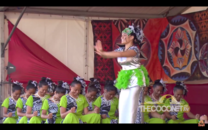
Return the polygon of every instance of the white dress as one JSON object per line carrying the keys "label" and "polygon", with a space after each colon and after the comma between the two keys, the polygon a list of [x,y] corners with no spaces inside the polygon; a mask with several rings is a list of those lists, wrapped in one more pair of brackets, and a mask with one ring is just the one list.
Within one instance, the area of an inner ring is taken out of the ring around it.
{"label": "white dress", "polygon": [[[137,112],[138,105],[140,97],[142,97],[142,92],[143,88],[141,88],[146,86],[146,81],[144,73],[141,71],[140,71],[142,74],[143,86],[139,86],[137,80],[138,82],[138,78],[135,75],[135,73],[132,74],[130,78],[129,84],[127,88],[128,89],[121,89],[121,91],[119,97],[119,123],[134,123],[136,122]],[[118,63],[121,65],[123,71],[124,70],[132,70],[139,69],[141,65],[139,59],[140,53],[139,49],[135,46],[131,46],[128,50],[133,50],[138,54],[134,57],[121,57],[117,58]],[[119,47],[119,48],[114,51],[124,51],[125,47]]]}

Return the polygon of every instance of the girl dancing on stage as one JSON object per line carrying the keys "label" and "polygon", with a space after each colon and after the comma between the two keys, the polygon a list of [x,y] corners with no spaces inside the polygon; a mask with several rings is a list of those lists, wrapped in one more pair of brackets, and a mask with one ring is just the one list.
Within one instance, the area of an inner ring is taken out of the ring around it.
{"label": "girl dancing on stage", "polygon": [[119,89],[121,89],[120,95],[119,98],[119,123],[135,123],[136,120],[137,110],[139,99],[143,87],[149,86],[149,82],[148,73],[146,69],[143,65],[141,65],[139,60],[140,54],[140,50],[133,44],[136,43],[141,43],[143,39],[143,32],[139,27],[135,27],[132,25],[122,31],[121,44],[125,46],[126,47],[120,47],[114,51],[110,52],[107,52],[103,51],[102,45],[101,41],[97,41],[95,46],[96,52],[99,55],[104,58],[117,58],[118,62],[122,67],[122,70],[119,72],[118,77],[116,80],[118,82],[114,85]]}

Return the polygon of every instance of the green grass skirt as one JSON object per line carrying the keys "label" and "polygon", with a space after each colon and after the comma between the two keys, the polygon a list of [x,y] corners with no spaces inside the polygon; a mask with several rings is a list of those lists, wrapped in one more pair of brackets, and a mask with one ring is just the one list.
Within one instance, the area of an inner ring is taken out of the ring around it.
{"label": "green grass skirt", "polygon": [[[123,70],[119,71],[116,85],[115,86],[119,89],[127,89],[130,84],[130,81],[133,75],[137,77],[138,80],[137,83],[138,86],[143,87],[144,85],[143,78],[143,74],[144,74],[145,79],[146,83],[146,86],[149,86],[149,81],[148,72],[144,66],[142,64],[141,67],[137,69],[129,70]],[[141,72],[143,71],[143,73]]]}

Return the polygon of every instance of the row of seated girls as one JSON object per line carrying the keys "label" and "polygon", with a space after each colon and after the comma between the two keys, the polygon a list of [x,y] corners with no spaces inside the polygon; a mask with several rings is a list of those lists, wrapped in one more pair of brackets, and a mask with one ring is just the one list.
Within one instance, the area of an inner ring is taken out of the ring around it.
{"label": "row of seated girls", "polygon": [[[198,125],[199,120],[204,120],[206,124],[207,122],[208,124],[207,116],[205,115],[200,116],[199,114],[193,115],[190,111],[186,112],[187,116],[191,119],[185,120],[184,117],[185,112],[180,110],[182,110],[183,109],[179,109],[179,111],[164,111],[160,110],[156,111],[143,111],[144,119],[144,123],[148,124],[161,123],[177,124],[188,123],[197,123]],[[152,87],[145,87],[143,96],[144,96],[144,106],[146,105],[145,103],[149,102],[153,102],[156,104],[152,104],[156,106],[160,106],[164,105],[170,108],[176,104],[171,104],[172,98],[167,98],[163,100],[163,104],[159,104],[158,102],[162,96],[163,92],[167,91],[165,83],[161,80],[156,80],[154,84],[153,85],[153,91],[151,95],[150,92],[150,88]],[[183,82],[176,82],[176,84],[174,88],[173,89],[173,95],[177,102],[180,102],[179,106],[180,105],[185,105],[189,106],[188,102],[183,98],[183,97],[187,95],[187,90],[186,85],[183,84]],[[139,107],[138,110],[136,123],[141,123],[141,107]],[[141,101],[140,100],[139,105],[141,105]]]}
{"label": "row of seated girls", "polygon": [[90,83],[87,88],[87,92],[85,95],[85,87],[87,86],[83,78],[78,77],[74,78],[73,82],[69,85],[63,81],[59,81],[57,85],[49,78],[43,77],[39,83],[35,81],[29,81],[27,85],[25,91],[21,83],[17,82],[13,82],[12,88],[12,92],[11,96],[5,99],[2,105],[3,109],[3,123],[43,124],[74,123],[79,123],[83,124],[88,123],[118,123],[118,100],[115,96],[117,93],[117,89],[114,85],[114,81],[108,81],[105,85],[104,92],[101,96],[101,87],[98,79],[90,78]]}

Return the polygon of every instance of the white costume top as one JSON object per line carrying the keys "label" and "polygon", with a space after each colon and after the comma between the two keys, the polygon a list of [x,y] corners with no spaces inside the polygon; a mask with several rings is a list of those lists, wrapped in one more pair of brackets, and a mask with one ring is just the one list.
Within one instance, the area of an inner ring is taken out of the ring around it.
{"label": "white costume top", "polygon": [[[140,68],[141,65],[140,60],[140,51],[137,46],[132,46],[127,49],[129,50],[133,50],[137,53],[136,56],[132,57],[118,57],[117,60],[120,65],[121,65],[123,71],[124,70],[133,70],[139,68]],[[138,80],[136,76],[134,76],[134,73],[131,78],[130,83],[128,87],[129,88],[138,86],[137,83]],[[125,49],[125,47],[120,47],[116,49],[113,51],[119,52],[123,52]],[[142,74],[143,72],[143,78],[144,76],[143,80],[145,84],[146,83],[143,71]],[[146,84],[145,85],[146,87]]]}
{"label": "white costume top", "polygon": [[[118,63],[122,66],[122,70],[130,70],[135,69],[140,67],[140,63],[139,59],[140,55],[140,51],[139,51],[138,47],[134,46],[132,46],[127,50],[134,50],[137,54],[136,56],[132,57],[118,57],[117,59]],[[114,51],[120,52],[123,52],[125,49],[125,47],[119,47],[119,48]]]}

